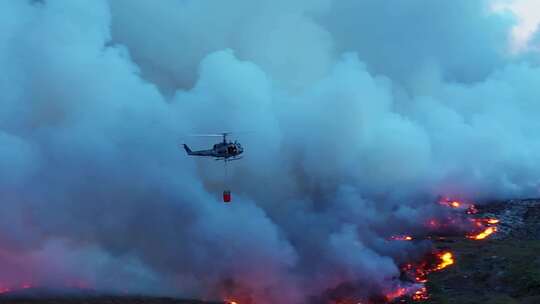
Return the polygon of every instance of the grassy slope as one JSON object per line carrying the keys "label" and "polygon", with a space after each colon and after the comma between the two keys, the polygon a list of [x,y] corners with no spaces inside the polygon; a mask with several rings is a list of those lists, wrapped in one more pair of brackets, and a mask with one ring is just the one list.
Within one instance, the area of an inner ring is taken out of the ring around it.
{"label": "grassy slope", "polygon": [[454,252],[456,263],[447,269],[430,275],[428,287],[432,295],[431,299],[426,303],[453,304],[486,303],[494,304],[501,303],[507,304],[518,303],[540,303],[540,241],[514,239],[474,241],[460,238],[456,238],[450,243],[440,243],[436,246],[449,248]]}

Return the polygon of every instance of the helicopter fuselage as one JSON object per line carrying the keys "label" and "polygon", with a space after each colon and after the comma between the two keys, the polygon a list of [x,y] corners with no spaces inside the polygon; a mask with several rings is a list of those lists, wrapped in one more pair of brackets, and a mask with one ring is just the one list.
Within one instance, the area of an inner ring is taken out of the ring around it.
{"label": "helicopter fuselage", "polygon": [[223,160],[236,159],[243,153],[243,148],[239,143],[235,142],[222,142],[214,145],[212,149],[192,151],[186,144],[183,145],[185,150],[188,155],[194,156],[213,157],[219,160]]}

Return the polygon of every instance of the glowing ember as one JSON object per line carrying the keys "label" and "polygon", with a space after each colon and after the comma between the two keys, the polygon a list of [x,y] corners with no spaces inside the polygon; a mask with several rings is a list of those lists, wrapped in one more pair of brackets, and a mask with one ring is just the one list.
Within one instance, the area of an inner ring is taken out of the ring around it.
{"label": "glowing ember", "polygon": [[421,287],[421,288],[414,292],[412,296],[412,299],[415,301],[422,301],[427,300],[429,299],[429,295],[426,287]]}
{"label": "glowing ember", "polygon": [[[409,263],[406,264],[401,267],[402,275],[415,282],[415,289],[409,289],[406,294],[410,296],[413,301],[421,301],[429,299],[429,295],[427,289],[424,285],[428,281],[427,277],[430,273],[442,270],[455,263],[453,254],[449,251],[444,251],[437,253],[432,253],[423,260],[417,264]],[[398,295],[399,289],[388,295]]]}
{"label": "glowing ember", "polygon": [[403,297],[408,296],[415,301],[421,301],[429,299],[429,296],[427,292],[427,289],[424,285],[415,284],[407,287],[400,287],[393,291],[385,295],[385,297],[388,302],[392,302],[398,299]]}
{"label": "glowing ember", "polygon": [[476,205],[471,205],[467,210],[467,212],[466,213],[470,215],[473,214],[477,214],[478,212],[478,211],[475,206]]}
{"label": "glowing ember", "polygon": [[483,218],[479,219],[470,219],[479,230],[477,232],[467,235],[467,238],[475,240],[481,240],[485,239],[496,232],[497,232],[497,227],[496,225],[500,222],[498,219],[494,218]]}
{"label": "glowing ember", "polygon": [[459,208],[461,205],[461,203],[457,201],[453,201],[449,203],[450,206],[455,208]]}
{"label": "glowing ember", "polygon": [[467,236],[468,238],[476,240],[482,240],[488,237],[497,231],[497,227],[487,227],[485,230],[480,233],[475,235],[471,235]]}
{"label": "glowing ember", "polygon": [[449,198],[444,198],[440,200],[439,199],[439,204],[454,209],[466,210],[467,215],[468,214],[476,214],[478,211],[475,206],[474,204],[458,200],[454,200]]}
{"label": "glowing ember", "polygon": [[391,238],[392,240],[401,241],[412,241],[413,239],[413,237],[412,236],[404,235],[399,235],[395,236],[392,236]]}
{"label": "glowing ember", "polygon": [[443,251],[441,252],[434,252],[426,256],[421,262],[404,264],[401,268],[401,275],[414,282],[414,284],[407,288],[400,287],[400,288],[386,295],[389,302],[391,302],[401,297],[407,296],[414,301],[424,301],[429,299],[429,292],[424,284],[428,282],[427,278],[429,274],[446,268],[455,263],[453,254],[449,251]]}
{"label": "glowing ember", "polygon": [[426,283],[427,281],[427,275],[429,271],[428,268],[427,263],[424,261],[417,265],[414,265],[410,263],[406,264],[402,267],[402,271],[407,274],[408,277],[418,283]]}
{"label": "glowing ember", "polygon": [[468,208],[472,205],[471,204],[465,203],[457,200],[453,200],[449,198],[444,198],[440,200],[439,199],[439,204],[447,206],[453,208],[457,209],[460,208]]}
{"label": "glowing ember", "polygon": [[492,218],[481,218],[477,219],[472,219],[470,220],[478,225],[486,224],[491,225],[495,225],[499,223],[500,222],[498,219]]}
{"label": "glowing ember", "polygon": [[389,293],[386,295],[386,299],[389,301],[393,301],[395,299],[405,296],[407,293],[407,289],[405,288],[398,288],[398,289],[394,291]]}
{"label": "glowing ember", "polygon": [[436,270],[441,270],[453,264],[454,264],[454,260],[453,255],[451,252],[444,252],[438,255],[439,259],[440,257],[441,262],[437,265]]}

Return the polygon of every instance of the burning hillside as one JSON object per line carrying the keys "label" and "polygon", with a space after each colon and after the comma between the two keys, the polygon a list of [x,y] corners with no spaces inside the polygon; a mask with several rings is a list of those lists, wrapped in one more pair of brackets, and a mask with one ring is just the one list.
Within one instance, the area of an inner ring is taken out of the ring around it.
{"label": "burning hillside", "polygon": [[[493,299],[506,298],[511,303],[513,297],[529,299],[527,303],[537,303],[530,299],[540,299],[533,286],[540,283],[534,277],[535,268],[529,268],[527,264],[540,248],[540,244],[533,231],[539,232],[540,201],[532,200],[495,203],[479,206],[474,214],[467,213],[468,208],[451,213],[457,216],[465,216],[470,225],[465,226],[472,230],[459,235],[439,237],[433,234],[423,237],[434,243],[432,250],[417,260],[404,263],[400,268],[400,275],[395,281],[398,286],[384,294],[362,299],[344,296],[337,298],[339,293],[344,294],[348,288],[344,285],[334,299],[321,302],[325,304],[434,303],[482,303],[481,299],[488,303]],[[27,283],[9,288],[3,287],[0,299],[2,303],[20,303],[21,299],[27,299],[24,303],[46,304],[51,303],[71,304],[84,299],[85,303],[99,304],[106,303],[122,304],[137,301],[141,303],[157,304],[204,303],[193,301],[184,301],[162,298],[151,298],[127,296],[100,296],[90,289],[70,289],[80,291],[70,296],[52,296],[50,292]],[[234,304],[257,304],[251,300],[232,296],[220,303]],[[388,238],[392,242],[418,242],[420,237],[401,235]],[[491,235],[485,235],[491,228],[496,232]],[[514,245],[521,249],[515,250]],[[463,302],[466,297],[469,302]]]}
{"label": "burning hillside", "polygon": [[[423,237],[434,242],[434,249],[419,260],[405,263],[401,266],[400,286],[389,292],[382,298],[374,298],[365,300],[349,299],[336,300],[332,303],[443,303],[519,303],[537,303],[540,299],[540,282],[537,278],[540,272],[529,267],[529,261],[536,259],[536,253],[540,248],[540,200],[514,200],[477,206],[473,204],[454,201],[449,204],[445,202],[440,204],[456,211],[451,213],[450,218],[430,220],[427,226],[441,228],[444,236],[440,237],[433,233]],[[392,241],[414,242],[421,238],[409,235],[395,235],[388,238]],[[463,229],[461,234],[447,235],[448,223],[458,224]],[[431,225],[433,222],[446,224]]]}
{"label": "burning hillside", "polygon": [[[540,282],[538,278],[540,274],[537,267],[531,267],[531,263],[537,259],[537,253],[540,248],[539,238],[540,200],[514,200],[497,202],[479,206],[472,225],[477,227],[465,236],[452,236],[434,240],[434,247],[443,250],[450,250],[453,254],[455,263],[444,270],[430,273],[425,285],[431,298],[424,303],[447,303],[451,304],[474,303],[540,303]],[[489,234],[489,230],[495,233]]]}
{"label": "burning hillside", "polygon": [[[354,304],[361,303],[370,304],[403,302],[409,300],[415,302],[426,302],[430,300],[429,277],[433,274],[446,271],[458,262],[451,247],[436,244],[450,244],[460,239],[464,241],[482,241],[488,239],[495,233],[500,222],[494,215],[488,216],[480,212],[477,206],[473,203],[447,199],[441,199],[437,204],[443,208],[449,208],[449,212],[445,212],[438,218],[430,219],[427,224],[429,233],[415,236],[404,234],[390,236],[387,241],[394,242],[414,242],[425,241],[434,242],[436,246],[417,261],[409,261],[400,266],[400,276],[394,279],[390,290],[383,294],[372,294],[367,297],[352,296],[356,289],[351,285],[344,285],[330,293],[326,300],[319,301],[320,303],[343,304]],[[237,297],[231,302],[251,304],[251,300],[242,300]]]}
{"label": "burning hillside", "polygon": [[[442,272],[459,262],[450,248],[434,248],[417,260],[404,262],[399,268],[399,276],[385,280],[387,285],[381,288],[382,292],[369,292],[364,296],[357,296],[358,288],[352,284],[342,286],[329,292],[327,297],[316,301],[323,303],[343,304],[348,303],[362,303],[371,304],[400,302],[409,299],[413,301],[422,302],[430,299],[429,278],[433,273]],[[427,227],[430,234],[416,235],[399,234],[389,237],[388,242],[407,242],[413,245],[419,242],[436,242],[448,238],[448,233],[462,233],[464,238],[477,241],[486,239],[497,231],[499,221],[495,216],[487,217],[480,214],[474,204],[451,200],[441,200],[438,205],[444,212],[437,218],[429,219]],[[251,293],[233,281],[230,281],[222,286],[222,292],[225,303],[232,304],[255,304]],[[45,287],[30,281],[0,285],[0,296],[10,297],[33,294],[38,295]],[[81,281],[66,282],[60,287],[64,290],[75,291],[80,294],[87,294],[96,293],[91,284]]]}
{"label": "burning hillside", "polygon": [[[496,218],[492,217],[484,218],[479,216],[477,207],[472,203],[463,202],[461,201],[444,198],[438,201],[440,205],[455,210],[441,219],[432,219],[428,221],[428,226],[431,232],[427,238],[431,240],[440,241],[445,241],[448,237],[448,231],[454,231],[464,229],[467,231],[463,237],[468,239],[477,241],[486,239],[497,231],[497,225],[501,222]],[[410,282],[415,283],[409,287],[399,287],[394,291],[386,295],[387,301],[392,302],[408,298],[414,301],[426,301],[430,299],[429,290],[426,286],[430,274],[443,271],[456,263],[454,254],[449,248],[443,247],[443,249],[438,249],[428,253],[423,258],[418,261],[405,263],[401,268],[401,273],[400,280],[403,282]],[[408,235],[391,236],[392,241],[413,241],[418,238]],[[454,238],[459,237],[459,234],[449,236]],[[443,236],[437,235],[439,229]]]}

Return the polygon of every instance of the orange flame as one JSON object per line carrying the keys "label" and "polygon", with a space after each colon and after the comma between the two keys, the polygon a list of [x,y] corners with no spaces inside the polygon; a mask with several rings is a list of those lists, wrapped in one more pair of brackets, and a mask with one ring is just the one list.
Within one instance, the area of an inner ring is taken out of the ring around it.
{"label": "orange flame", "polygon": [[[408,279],[417,283],[415,289],[409,288],[400,288],[386,295],[389,302],[394,301],[399,297],[407,296],[414,301],[424,301],[429,299],[429,292],[424,284],[428,282],[428,274],[442,270],[456,263],[453,253],[449,251],[442,251],[437,253],[433,251],[432,256],[419,263],[409,263],[402,266],[401,271]],[[465,235],[470,239],[481,240],[486,238],[497,231],[497,225],[501,222],[495,218],[467,218],[473,224],[474,234]],[[441,198],[438,203],[443,206],[461,211],[470,216],[478,213],[479,211],[473,203],[447,198]],[[463,217],[456,217],[450,216],[447,221],[441,221],[437,219],[429,219],[426,225],[431,229],[436,229],[448,226],[461,224]],[[412,240],[412,237],[404,236],[392,236],[391,239],[396,240]]]}
{"label": "orange flame", "polygon": [[466,213],[469,214],[476,214],[478,211],[473,203],[465,202],[458,200],[448,198],[444,198],[440,200],[439,199],[439,204],[455,209],[459,209],[463,210],[466,209]]}
{"label": "orange flame", "polygon": [[441,262],[437,265],[436,270],[441,270],[455,263],[453,255],[451,252],[444,252],[442,253],[441,253],[437,256],[440,258]]}
{"label": "orange flame", "polygon": [[480,231],[475,234],[473,233],[467,235],[467,238],[475,240],[481,240],[485,239],[496,232],[497,232],[497,227],[496,225],[500,222],[498,219],[494,218],[482,218],[478,219],[471,219],[471,220],[475,225],[477,227],[483,230]]}
{"label": "orange flame", "polygon": [[427,300],[429,299],[429,295],[426,287],[421,287],[421,288],[414,292],[412,296],[412,299],[415,301],[422,301]]}
{"label": "orange flame", "polygon": [[461,203],[457,201],[453,201],[449,203],[450,206],[454,208],[459,208],[461,205]]}
{"label": "orange flame", "polygon": [[500,222],[498,219],[494,218],[479,218],[475,219],[471,219],[471,221],[475,222],[477,225],[480,224],[484,224],[495,225],[499,223]]}
{"label": "orange flame", "polygon": [[413,239],[413,237],[408,235],[394,235],[396,236],[391,236],[392,241],[393,240],[400,241],[412,241]]}
{"label": "orange flame", "polygon": [[468,236],[468,238],[476,240],[481,240],[485,239],[497,231],[497,227],[487,227],[485,230],[478,234]]}
{"label": "orange flame", "polygon": [[390,301],[394,300],[394,299],[402,297],[407,294],[407,289],[405,288],[398,288],[398,289],[394,291],[387,294],[386,297],[387,300]]}
{"label": "orange flame", "polygon": [[460,208],[464,207],[466,208],[471,206],[471,204],[469,204],[462,202],[461,201],[448,198],[444,198],[440,200],[439,199],[439,204],[447,206],[453,208]]}
{"label": "orange flame", "polygon": [[415,301],[421,301],[429,299],[429,296],[426,287],[421,285],[416,284],[408,287],[400,287],[393,291],[385,295],[387,301],[391,302],[395,300],[403,297],[408,295]]}

